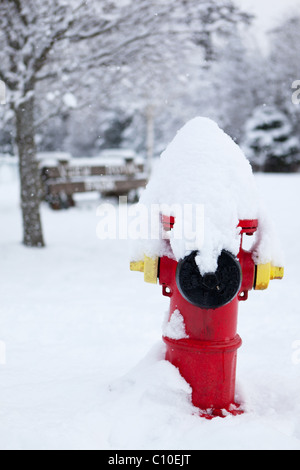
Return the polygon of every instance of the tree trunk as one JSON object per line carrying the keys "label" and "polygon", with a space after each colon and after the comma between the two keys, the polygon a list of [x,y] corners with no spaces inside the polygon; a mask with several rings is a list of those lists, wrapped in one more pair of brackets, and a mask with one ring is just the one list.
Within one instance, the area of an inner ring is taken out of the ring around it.
{"label": "tree trunk", "polygon": [[148,105],[146,109],[147,131],[147,173],[149,177],[150,177],[152,170],[152,164],[154,153],[154,108],[152,105]]}
{"label": "tree trunk", "polygon": [[19,165],[21,189],[21,202],[23,221],[23,242],[26,247],[43,247],[44,243],[40,213],[41,191],[41,187],[36,156],[34,121],[34,98],[32,93],[26,97],[22,103],[18,105],[15,110],[16,120],[16,141],[19,157]]}

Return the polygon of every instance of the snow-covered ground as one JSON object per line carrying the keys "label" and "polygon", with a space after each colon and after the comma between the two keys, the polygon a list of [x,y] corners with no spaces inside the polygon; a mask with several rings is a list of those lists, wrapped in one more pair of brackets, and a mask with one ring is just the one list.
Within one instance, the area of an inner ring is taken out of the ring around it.
{"label": "snow-covered ground", "polygon": [[64,212],[52,212],[44,205],[42,212],[47,249],[41,250],[26,249],[21,244],[21,224],[16,180],[1,168],[0,173],[0,351],[6,348],[6,365],[0,364],[0,449],[177,449],[300,449],[300,369],[299,244],[300,222],[299,213],[300,175],[260,175],[256,177],[263,197],[275,223],[286,254],[286,273],[284,281],[273,281],[268,291],[251,293],[247,302],[240,305],[239,330],[244,346],[238,351],[237,390],[245,405],[246,413],[239,417],[216,418],[210,421],[198,417],[190,402],[190,389],[175,368],[163,360],[164,354],[161,338],[161,330],[168,304],[158,286],[144,284],[142,274],[129,272],[129,241],[99,240],[96,234],[98,219],[96,215],[97,202],[84,200],[77,208]]}

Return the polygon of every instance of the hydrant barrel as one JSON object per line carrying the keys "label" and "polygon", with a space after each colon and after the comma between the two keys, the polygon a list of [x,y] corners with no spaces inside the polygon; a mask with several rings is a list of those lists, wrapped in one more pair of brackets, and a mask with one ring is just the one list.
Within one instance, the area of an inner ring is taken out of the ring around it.
{"label": "hydrant barrel", "polygon": [[192,402],[195,406],[204,411],[210,410],[211,414],[217,416],[222,415],[222,410],[233,411],[236,407],[235,399],[237,350],[242,344],[240,336],[236,335],[232,340],[223,341],[219,342],[182,340],[178,341],[164,338],[167,348],[166,359],[179,369],[180,373],[191,386],[192,390]]}
{"label": "hydrant barrel", "polygon": [[183,318],[186,332],[186,338],[174,339],[164,336],[164,341],[166,345],[166,359],[179,369],[181,374],[192,387],[192,401],[195,406],[203,410],[214,409],[213,413],[217,414],[223,409],[229,409],[230,405],[235,404],[235,385],[237,350],[241,345],[241,339],[237,334],[238,298],[236,293],[234,298],[227,304],[215,309],[204,309],[192,304],[181,295],[176,280],[177,262],[166,257],[160,259],[160,282],[167,290],[167,294],[170,298],[169,322],[174,311],[179,311]]}

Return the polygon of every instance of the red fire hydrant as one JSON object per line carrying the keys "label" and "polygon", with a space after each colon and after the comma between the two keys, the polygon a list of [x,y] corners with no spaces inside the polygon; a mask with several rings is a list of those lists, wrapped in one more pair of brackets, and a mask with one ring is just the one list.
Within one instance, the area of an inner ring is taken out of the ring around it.
{"label": "red fire hydrant", "polygon": [[[243,413],[240,403],[235,402],[235,391],[237,350],[242,344],[241,337],[237,334],[238,304],[248,298],[248,292],[253,289],[260,290],[267,289],[270,279],[281,279],[284,273],[283,268],[274,268],[270,263],[263,265],[255,265],[252,253],[243,249],[243,239],[245,235],[252,236],[258,229],[258,220],[241,220],[239,224],[240,232],[240,250],[237,258],[223,249],[219,258],[217,272],[201,275],[196,263],[197,252],[192,252],[179,262],[171,255],[155,259],[145,257],[144,261],[131,263],[131,270],[144,272],[146,282],[155,283],[159,280],[164,295],[170,298],[169,322],[172,322],[172,315],[180,315],[185,329],[184,337],[174,338],[165,335],[163,339],[166,345],[166,359],[179,369],[180,373],[192,387],[192,403],[201,410],[200,414],[209,419],[215,416],[225,416],[229,413],[234,415]],[[161,215],[162,229],[167,232],[173,228],[175,221],[174,217]],[[168,252],[172,253],[171,245]]]}
{"label": "red fire hydrant", "polygon": [[[273,251],[273,234],[267,217],[262,208],[250,165],[239,146],[210,119],[198,117],[187,123],[176,135],[174,139],[163,153],[155,172],[140,201],[147,209],[145,224],[149,224],[149,215],[154,214],[154,228],[160,227],[160,235],[156,238],[152,235],[155,231],[148,231],[151,236],[143,240],[131,263],[131,270],[144,272],[145,282],[160,283],[164,296],[170,297],[170,307],[163,335],[166,346],[166,359],[179,369],[181,374],[191,386],[193,404],[201,410],[200,414],[208,418],[242,413],[242,405],[236,402],[235,387],[237,352],[242,343],[237,331],[238,309],[239,302],[247,300],[250,289],[262,290],[267,288],[271,279],[282,279],[284,274],[283,268],[274,267],[282,261]],[[249,252],[243,247],[243,237],[253,235],[258,232],[255,242]],[[205,214],[201,223],[201,212],[188,210],[203,205]],[[187,230],[180,234],[180,228],[186,224]],[[190,237],[193,231],[196,237]],[[197,227],[194,231],[194,221]]]}

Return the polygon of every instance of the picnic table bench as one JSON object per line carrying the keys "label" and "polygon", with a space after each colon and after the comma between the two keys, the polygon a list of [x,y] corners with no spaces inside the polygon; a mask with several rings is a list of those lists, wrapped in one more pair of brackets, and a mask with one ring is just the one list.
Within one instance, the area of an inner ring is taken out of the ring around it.
{"label": "picnic table bench", "polygon": [[47,201],[52,208],[58,210],[75,206],[74,195],[79,193],[94,192],[98,192],[104,197],[115,196],[113,197],[127,196],[129,200],[135,200],[138,194],[138,190],[145,187],[147,183],[147,177],[144,160],[131,152],[106,151],[100,157],[88,158],[73,158],[68,155],[60,155],[55,159],[53,154],[51,160],[44,155],[39,157],[40,165],[40,173],[44,200]]}

